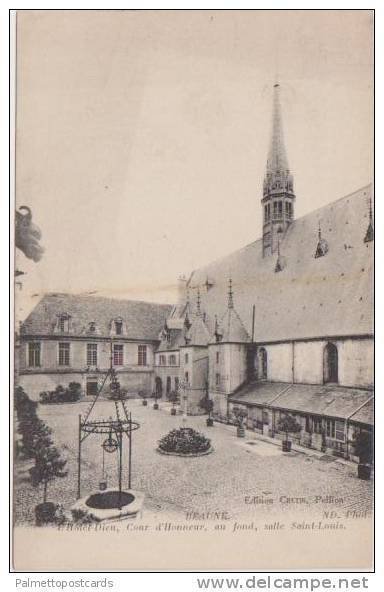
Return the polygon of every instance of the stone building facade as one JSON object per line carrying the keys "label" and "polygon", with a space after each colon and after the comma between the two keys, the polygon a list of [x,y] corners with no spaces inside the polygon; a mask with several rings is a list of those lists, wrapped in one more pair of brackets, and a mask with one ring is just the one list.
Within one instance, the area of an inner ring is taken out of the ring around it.
{"label": "stone building facade", "polygon": [[90,296],[77,296],[65,294],[47,294],[38,304],[21,326],[19,352],[18,382],[32,398],[38,400],[40,392],[54,389],[58,385],[65,387],[71,382],[81,383],[83,397],[93,397],[104,380],[105,374],[112,364],[117,372],[120,385],[133,395],[139,393],[152,394],[155,385],[154,368],[155,351],[159,343],[159,332],[166,318],[172,310],[171,306],[141,302],[117,300]]}
{"label": "stone building facade", "polygon": [[[301,444],[353,458],[354,433],[363,430],[371,431],[373,426],[373,225],[371,186],[366,186],[299,219],[294,216],[295,195],[284,142],[278,84],[274,86],[272,134],[261,200],[263,222],[261,238],[239,250],[192,272],[188,279],[180,277],[178,303],[174,306],[169,306],[60,295],[51,295],[44,298],[23,325],[21,336],[20,381],[31,394],[71,379],[82,382],[84,393],[93,393],[103,371],[108,368],[111,354],[121,376],[120,383],[133,393],[154,391],[165,398],[175,389],[186,403],[188,414],[202,414],[202,399],[212,399],[216,421],[233,422],[235,407],[243,407],[247,412],[246,423],[250,430],[280,438],[278,427],[280,417],[287,413],[294,415],[303,428],[295,437]],[[89,364],[92,350],[97,346],[97,364]],[[63,367],[62,361],[68,354],[70,362]],[[40,366],[36,364],[34,356],[40,356]],[[124,362],[119,365],[120,351]]]}
{"label": "stone building facade", "polygon": [[[186,283],[184,298],[180,298],[169,320],[172,324],[172,342],[179,344],[180,359],[194,348],[199,358],[209,360],[198,377],[180,362],[179,376],[188,392],[188,410],[196,414],[198,399],[190,393],[203,394],[202,385],[206,385],[206,395],[214,401],[214,415],[218,421],[234,421],[233,407],[242,407],[247,411],[247,428],[279,438],[278,423],[281,416],[289,412],[302,424],[302,430],[295,438],[305,445],[353,458],[353,434],[360,430],[373,430],[373,225],[371,186],[367,186],[299,219],[294,218],[295,194],[284,143],[278,85],[274,86],[272,133],[261,202],[263,221],[262,238],[227,256],[193,272]],[[202,331],[203,322],[209,335]]]}

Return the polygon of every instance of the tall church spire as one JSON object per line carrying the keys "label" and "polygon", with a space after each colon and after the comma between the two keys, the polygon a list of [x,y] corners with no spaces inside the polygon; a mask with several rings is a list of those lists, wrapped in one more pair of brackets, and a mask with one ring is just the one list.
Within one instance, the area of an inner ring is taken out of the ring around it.
{"label": "tall church spire", "polygon": [[287,171],[289,170],[284,139],[282,120],[280,98],[280,87],[277,82],[274,86],[272,125],[272,133],[267,162],[267,174],[275,174],[279,171]]}
{"label": "tall church spire", "polygon": [[263,256],[270,254],[277,250],[278,242],[278,234],[284,233],[294,218],[293,207],[295,196],[293,190],[293,178],[290,172],[284,139],[280,98],[280,86],[277,82],[274,86],[272,121],[272,131],[263,188],[262,204],[263,208]]}

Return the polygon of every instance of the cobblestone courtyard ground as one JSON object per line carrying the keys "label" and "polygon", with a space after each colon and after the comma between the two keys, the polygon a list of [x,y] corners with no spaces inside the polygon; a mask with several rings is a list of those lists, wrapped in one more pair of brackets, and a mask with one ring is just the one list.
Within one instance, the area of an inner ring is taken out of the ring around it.
{"label": "cobblestone courtyard ground", "polygon": [[[236,428],[215,423],[214,428],[207,428],[204,416],[188,418],[188,424],[211,438],[214,452],[207,456],[185,459],[178,457],[160,455],[156,450],[158,440],[170,430],[181,425],[182,416],[170,416],[169,404],[160,403],[160,411],[153,410],[151,401],[146,408],[137,400],[127,402],[133,418],[140,423],[140,429],[134,433],[132,487],[145,493],[144,514],[185,518],[186,512],[227,512],[232,519],[258,517],[276,519],[286,517],[291,513],[320,518],[323,512],[333,510],[342,515],[348,511],[369,512],[372,508],[372,483],[356,479],[357,467],[351,464],[334,461],[326,462],[310,452],[282,454],[280,443],[265,442],[256,434],[248,432],[245,439],[236,438]],[[76,500],[78,415],[86,412],[89,402],[74,404],[46,406],[39,405],[38,414],[53,430],[54,441],[67,460],[68,476],[49,485],[48,499],[62,504],[67,510]],[[34,520],[34,506],[41,500],[42,494],[30,485],[28,477],[29,463],[17,461],[15,472],[15,519],[18,524],[32,524]],[[102,475],[102,436],[91,436],[83,443],[82,464],[82,495],[96,489]],[[117,485],[116,455],[105,455],[109,486]],[[107,418],[114,414],[114,403],[107,401],[97,403],[93,417]],[[124,460],[126,466],[127,454]]]}

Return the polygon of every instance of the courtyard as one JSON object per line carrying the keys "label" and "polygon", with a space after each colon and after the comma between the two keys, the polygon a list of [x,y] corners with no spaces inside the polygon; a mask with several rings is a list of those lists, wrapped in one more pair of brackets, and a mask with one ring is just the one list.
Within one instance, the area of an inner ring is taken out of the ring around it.
{"label": "courtyard", "polygon": [[[133,433],[132,464],[132,488],[145,494],[143,515],[162,520],[165,516],[178,520],[190,516],[203,517],[215,512],[226,515],[229,519],[278,518],[296,516],[321,518],[324,512],[336,511],[339,517],[348,517],[346,513],[369,513],[372,509],[372,482],[357,479],[357,465],[340,461],[336,458],[322,456],[310,450],[303,452],[282,453],[280,441],[269,441],[247,431],[245,438],[237,438],[235,427],[216,423],[211,429],[206,426],[206,416],[188,417],[187,424],[211,438],[214,453],[197,458],[184,458],[160,455],[156,450],[158,440],[169,431],[182,425],[182,415],[170,416],[170,403],[160,402],[160,410],[154,411],[151,400],[145,408],[139,400],[129,400],[127,406],[134,420],[139,422],[141,428]],[[67,461],[68,476],[50,483],[48,490],[48,500],[61,504],[65,510],[69,510],[77,496],[77,471],[78,415],[85,415],[90,403],[85,401],[73,404],[51,405],[39,405],[38,416],[52,428],[54,441]],[[82,495],[95,491],[103,477],[107,477],[108,487],[117,486],[116,454],[104,454],[104,474],[103,470],[102,436],[90,436],[84,441],[82,449]],[[34,524],[34,506],[42,500],[42,492],[33,488],[29,480],[30,461],[16,461],[14,494],[15,524]],[[108,418],[115,413],[114,403],[110,401],[99,401],[92,412],[92,418]],[[127,445],[123,460],[124,469],[123,484],[127,486]]]}

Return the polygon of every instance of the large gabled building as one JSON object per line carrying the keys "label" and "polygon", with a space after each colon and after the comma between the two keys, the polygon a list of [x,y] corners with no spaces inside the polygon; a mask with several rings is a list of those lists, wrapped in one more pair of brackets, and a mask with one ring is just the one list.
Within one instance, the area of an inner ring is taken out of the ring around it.
{"label": "large gabled building", "polygon": [[20,336],[18,380],[32,398],[38,399],[40,392],[54,389],[58,385],[65,387],[71,382],[81,383],[84,398],[94,396],[104,380],[105,374],[112,363],[117,373],[121,386],[132,394],[144,393],[150,395],[154,388],[154,353],[159,343],[159,333],[173,307],[169,305],[155,304],[146,302],[121,300],[92,296],[84,296],[64,294],[49,294],[43,297],[21,326]]}
{"label": "large gabled building", "polygon": [[[279,85],[275,85],[272,132],[262,196],[263,231],[260,239],[225,257],[194,271],[187,282],[185,301],[189,308],[188,320],[192,319],[192,328],[187,331],[183,325],[185,314],[179,302],[179,321],[173,317],[175,343],[186,342],[180,349],[180,360],[196,318],[216,319],[205,349],[208,361],[205,380],[216,418],[224,421],[231,420],[233,406],[243,406],[248,412],[247,427],[275,436],[280,415],[290,412],[302,423],[301,441],[349,455],[355,429],[372,429],[373,401],[373,229],[371,185],[366,186],[299,219],[294,218],[295,194],[284,143],[279,95]],[[180,362],[180,376],[187,385],[190,412],[197,412],[196,386],[191,375]],[[191,309],[190,300],[199,303]],[[200,358],[204,352],[200,345]]]}
{"label": "large gabled building", "polygon": [[111,361],[120,374],[120,384],[133,394],[156,392],[165,397],[175,390],[181,391],[189,413],[202,413],[201,400],[208,395],[213,400],[215,418],[220,421],[232,421],[234,407],[243,407],[247,412],[247,428],[272,436],[278,435],[279,418],[289,411],[302,424],[302,430],[296,437],[300,443],[350,457],[353,452],[353,436],[356,431],[373,429],[373,226],[371,185],[367,186],[295,220],[294,209],[296,198],[284,143],[278,85],[275,84],[271,139],[261,201],[263,224],[261,238],[230,255],[194,271],[187,280],[181,277],[178,302],[173,306],[68,295],[49,295],[43,298],[22,326],[19,381],[32,395],[60,384],[76,381],[82,383],[84,396],[93,395]]}

